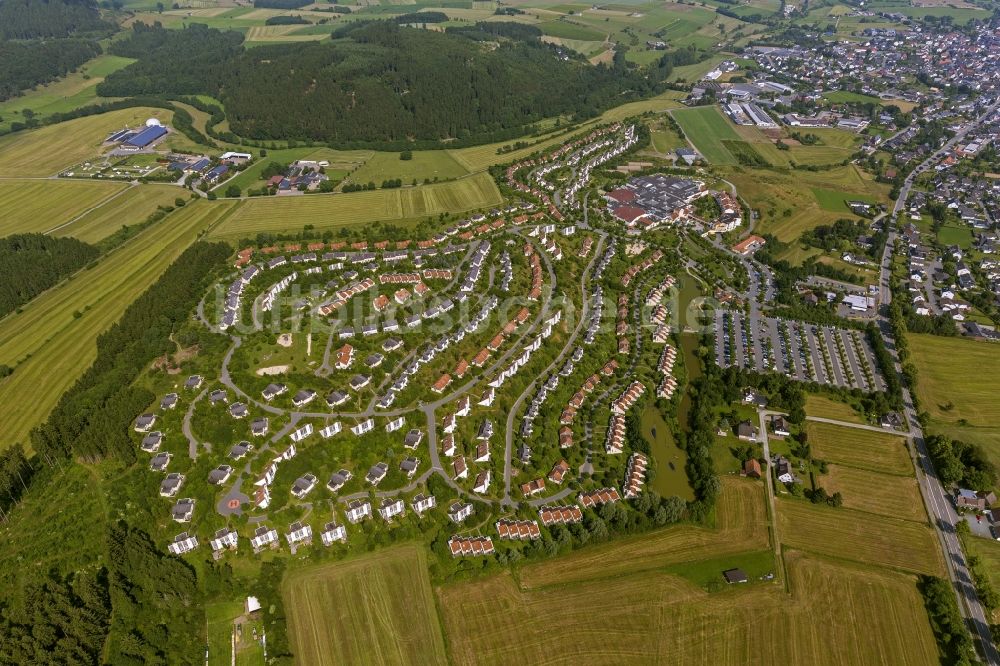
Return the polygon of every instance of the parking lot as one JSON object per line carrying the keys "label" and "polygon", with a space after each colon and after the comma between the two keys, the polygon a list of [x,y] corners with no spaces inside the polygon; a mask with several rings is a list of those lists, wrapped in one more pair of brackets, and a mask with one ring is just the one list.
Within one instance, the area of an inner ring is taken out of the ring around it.
{"label": "parking lot", "polygon": [[742,313],[719,309],[716,313],[716,362],[721,368],[734,366],[762,372],[778,372],[798,381],[809,381],[849,388],[858,388],[868,392],[884,390],[885,384],[878,371],[874,355],[865,336],[861,331],[769,317],[760,317],[753,320]]}

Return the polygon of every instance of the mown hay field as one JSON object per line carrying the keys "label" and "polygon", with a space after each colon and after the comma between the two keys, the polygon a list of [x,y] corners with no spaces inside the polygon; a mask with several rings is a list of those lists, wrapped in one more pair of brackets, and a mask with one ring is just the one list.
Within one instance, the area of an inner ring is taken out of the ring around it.
{"label": "mown hay field", "polygon": [[[538,590],[524,589],[507,573],[487,579],[443,586],[437,590],[452,664],[511,663],[575,664],[582,663],[759,664],[791,663],[832,664],[938,664],[937,648],[913,576],[834,562],[792,551],[785,558],[791,594],[772,582],[735,586],[711,595],[676,577],[654,570],[624,573],[617,577]],[[629,553],[608,552],[609,563],[618,558],[628,561]],[[858,627],[865,627],[864,640],[857,640]]]}
{"label": "mown hay field", "polygon": [[235,238],[252,237],[259,233],[295,232],[310,224],[318,231],[371,222],[406,219],[435,215],[445,212],[458,213],[498,205],[502,197],[488,173],[480,173],[453,181],[411,188],[390,189],[341,194],[251,198],[241,203],[235,213],[213,231],[212,237]]}
{"label": "mown hay field", "polygon": [[122,183],[61,180],[0,180],[0,237],[18,233],[40,233],[49,231],[66,223],[128,187]]}
{"label": "mown hay field", "polygon": [[778,531],[782,543],[789,547],[814,553],[882,567],[897,568],[911,572],[942,576],[944,572],[943,556],[936,536],[929,526],[908,520],[873,515],[843,507],[837,508],[812,504],[804,500],[790,499],[779,499],[777,503]]}
{"label": "mown hay field", "polygon": [[843,506],[849,508],[869,513],[917,521],[926,523],[927,516],[916,478],[912,476],[900,476],[840,465],[832,464],[828,466],[828,474],[817,477],[817,481],[828,493],[841,492],[843,497]]}
{"label": "mown hay field", "polygon": [[427,571],[426,550],[418,545],[407,545],[367,554],[356,560],[300,569],[289,574],[282,583],[288,619],[288,631],[298,663],[315,665],[336,664],[446,664],[445,648]]}
{"label": "mown hay field", "polygon": [[812,421],[807,423],[806,430],[813,456],[818,459],[873,471],[902,475],[913,475],[913,464],[905,445],[905,440],[900,436]]}
{"label": "mown hay field", "polygon": [[659,569],[667,565],[690,561],[702,558],[759,550],[768,547],[768,535],[762,484],[728,477],[723,479],[724,489],[716,509],[718,528],[713,529],[684,525],[667,528],[637,537],[618,540],[611,544],[586,549],[561,557],[527,567],[521,572],[520,583],[528,588],[542,587],[557,582],[561,584],[598,578],[612,577],[647,569]]}
{"label": "mown hay field", "polygon": [[54,236],[71,236],[88,243],[96,243],[119,229],[124,225],[132,225],[141,223],[160,206],[173,206],[177,197],[188,200],[189,193],[176,187],[164,185],[143,185],[133,187],[73,221],[52,231]]}
{"label": "mown hay field", "polygon": [[100,259],[96,266],[45,292],[26,305],[21,312],[0,320],[0,362],[14,368],[13,374],[0,381],[0,403],[6,405],[3,443],[26,442],[29,430],[45,419],[60,397],[95,359],[97,337],[119,318],[127,307],[160,276],[163,272],[201,233],[220,221],[231,211],[234,204],[224,201],[211,206],[206,202],[195,202],[173,213]]}
{"label": "mown hay field", "polygon": [[933,418],[956,423],[963,419],[976,426],[995,426],[1000,423],[1000,402],[987,378],[1000,376],[1000,357],[995,346],[985,343],[956,337],[950,338],[925,334],[914,334],[907,337],[913,361],[918,371],[918,384],[916,392],[922,406]]}
{"label": "mown hay field", "polygon": [[64,169],[96,156],[105,138],[112,132],[126,126],[133,127],[139,126],[148,118],[154,117],[169,125],[174,113],[165,109],[142,107],[134,107],[71,120],[66,122],[0,137],[0,177],[36,177],[53,175]]}

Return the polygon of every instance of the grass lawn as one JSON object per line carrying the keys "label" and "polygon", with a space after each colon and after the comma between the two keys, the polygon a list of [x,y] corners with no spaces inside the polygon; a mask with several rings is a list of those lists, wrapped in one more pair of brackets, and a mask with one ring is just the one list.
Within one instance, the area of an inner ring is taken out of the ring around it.
{"label": "grass lawn", "polygon": [[824,505],[815,505],[806,500],[779,498],[776,506],[778,517],[778,532],[783,545],[825,556],[850,560],[866,564],[940,576],[944,573],[943,555],[934,531],[927,525],[908,520],[865,513],[844,507],[834,508]]}
{"label": "grass lawn", "polygon": [[433,151],[413,151],[411,160],[400,160],[399,153],[377,152],[350,176],[351,182],[362,183],[374,182],[379,186],[385,179],[401,178],[403,183],[409,185],[414,179],[421,183],[426,179],[449,179],[462,177],[468,174],[468,170],[454,159],[448,151],[442,150]]}
{"label": "grass lawn", "polygon": [[126,189],[125,183],[61,180],[0,180],[0,237],[16,233],[35,232],[46,232],[60,226]]}
{"label": "grass lawn", "polygon": [[865,421],[864,417],[860,414],[850,405],[822,396],[809,393],[806,397],[806,402],[805,411],[810,416],[834,419],[843,421],[863,424]]}
{"label": "grass lawn", "polygon": [[706,159],[713,164],[724,164],[733,165],[737,163],[735,156],[726,148],[723,141],[740,141],[741,137],[734,130],[728,119],[724,117],[716,106],[707,106],[688,109],[680,109],[671,113],[683,130],[686,136]]}
{"label": "grass lawn", "polygon": [[129,58],[103,54],[85,63],[78,70],[58,80],[26,92],[20,96],[0,103],[0,129],[7,130],[13,122],[24,122],[23,110],[30,109],[39,118],[44,118],[54,113],[71,111],[86,105],[99,102],[96,92],[96,87],[108,74],[123,68],[134,61]]}
{"label": "grass lawn", "polygon": [[957,245],[966,250],[972,247],[973,241],[973,234],[971,228],[965,225],[959,224],[954,226],[950,225],[945,225],[940,228],[937,235],[940,242],[946,245]]}
{"label": "grass lawn", "polygon": [[458,180],[423,186],[342,194],[252,198],[242,202],[234,214],[212,232],[213,237],[235,239],[254,236],[261,232],[283,232],[296,231],[307,225],[313,225],[317,230],[332,229],[377,221],[390,221],[418,218],[446,212],[456,213],[494,206],[500,203],[501,197],[492,178],[488,173],[482,172]]}
{"label": "grass lawn", "polygon": [[810,446],[814,457],[832,463],[841,464],[877,472],[900,475],[913,475],[913,465],[903,437],[886,433],[887,434],[818,422],[807,422],[806,429]]}
{"label": "grass lawn", "polygon": [[431,664],[446,663],[445,648],[427,572],[425,548],[409,545],[385,549],[348,562],[334,563],[292,571],[283,582],[283,593],[288,614],[288,633],[298,662],[308,664],[360,664],[364,663]]}
{"label": "grass lawn", "polygon": [[205,608],[208,658],[207,666],[229,666],[232,662],[232,641],[233,621],[243,613],[243,604],[238,601],[207,604]]}
{"label": "grass lawn", "polygon": [[96,266],[47,291],[26,305],[20,314],[12,314],[0,321],[0,362],[15,368],[12,375],[0,381],[0,401],[7,405],[4,443],[22,442],[27,445],[28,431],[44,419],[61,396],[93,361],[96,353],[95,339],[121,316],[128,305],[157,279],[171,262],[204,231],[223,218],[233,209],[230,202],[196,202],[170,215],[101,259]]}
{"label": "grass lawn", "polygon": [[52,233],[57,236],[71,236],[89,243],[95,243],[103,239],[123,226],[141,223],[160,206],[173,206],[177,197],[188,200],[189,192],[173,186],[148,184],[133,187],[79,218],[70,224],[62,226]]}
{"label": "grass lawn", "polygon": [[852,212],[845,202],[855,200],[864,201],[867,203],[876,203],[878,198],[864,194],[853,194],[840,191],[821,188],[812,188],[812,191],[822,209],[834,212],[846,213],[850,214]]}
{"label": "grass lawn", "polygon": [[[154,117],[169,125],[173,115],[172,111],[156,108],[134,107],[76,119],[32,130],[24,131],[0,137],[0,177],[36,177],[53,175],[65,168],[97,155],[104,139],[113,131],[127,126],[134,127],[140,125],[148,118]],[[191,143],[182,137],[176,139],[177,143]]]}

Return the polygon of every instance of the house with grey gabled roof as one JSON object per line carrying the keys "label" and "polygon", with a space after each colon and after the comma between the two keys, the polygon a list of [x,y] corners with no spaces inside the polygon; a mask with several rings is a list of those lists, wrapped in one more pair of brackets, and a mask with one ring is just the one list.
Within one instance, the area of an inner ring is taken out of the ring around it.
{"label": "house with grey gabled roof", "polygon": [[185,480],[185,475],[178,473],[170,473],[161,481],[159,494],[164,497],[174,497],[179,491]]}
{"label": "house with grey gabled roof", "polygon": [[145,435],[139,447],[145,452],[150,453],[154,453],[158,451],[163,441],[163,434],[159,431],[154,431]]}

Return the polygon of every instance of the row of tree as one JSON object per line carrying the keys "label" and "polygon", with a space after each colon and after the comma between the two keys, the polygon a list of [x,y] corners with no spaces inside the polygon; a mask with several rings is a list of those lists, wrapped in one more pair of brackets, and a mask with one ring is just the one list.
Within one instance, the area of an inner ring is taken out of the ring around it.
{"label": "row of tree", "polygon": [[0,239],[0,318],[14,311],[22,305],[95,259],[99,256],[99,249],[73,238],[56,237],[40,234],[17,234]]}

